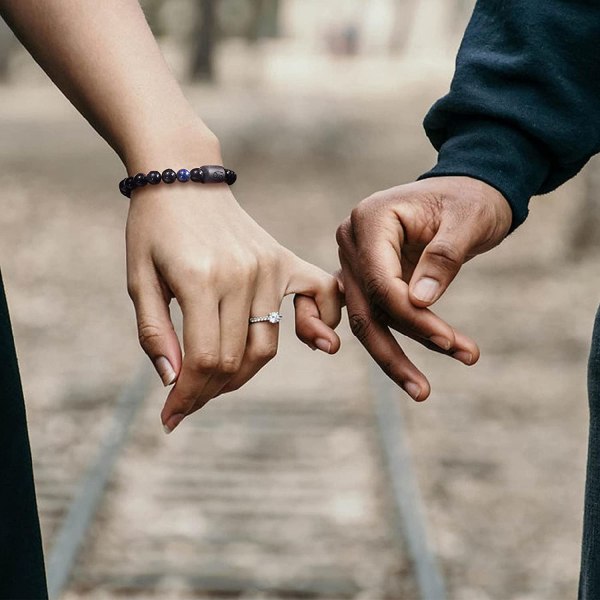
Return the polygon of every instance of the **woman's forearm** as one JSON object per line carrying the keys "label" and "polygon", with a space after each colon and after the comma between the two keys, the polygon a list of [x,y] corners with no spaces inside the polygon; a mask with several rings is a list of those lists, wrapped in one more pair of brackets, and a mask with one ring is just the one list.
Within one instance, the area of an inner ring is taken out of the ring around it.
{"label": "woman's forearm", "polygon": [[220,149],[217,139],[196,114],[185,97],[164,59],[152,34],[137,0],[43,0],[0,0],[0,13],[35,59],[78,110],[119,155],[130,172],[159,168],[175,165],[183,164],[215,162],[220,160]]}

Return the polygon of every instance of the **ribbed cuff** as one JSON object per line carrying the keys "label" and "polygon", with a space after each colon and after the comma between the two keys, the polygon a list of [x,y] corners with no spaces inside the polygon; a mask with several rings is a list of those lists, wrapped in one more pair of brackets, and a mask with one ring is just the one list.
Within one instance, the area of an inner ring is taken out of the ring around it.
{"label": "ribbed cuff", "polygon": [[439,152],[437,165],[418,179],[445,176],[467,176],[483,181],[501,192],[511,206],[513,217],[511,232],[524,222],[528,214],[529,198],[538,193],[550,170],[550,163],[530,140],[517,129],[497,121],[486,119],[460,119],[450,127],[443,130],[427,129],[427,135]]}

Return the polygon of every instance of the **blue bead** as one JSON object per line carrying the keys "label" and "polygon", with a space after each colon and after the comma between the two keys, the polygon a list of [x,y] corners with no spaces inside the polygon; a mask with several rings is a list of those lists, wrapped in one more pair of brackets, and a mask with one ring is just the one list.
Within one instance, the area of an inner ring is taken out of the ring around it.
{"label": "blue bead", "polygon": [[177,177],[178,181],[182,182],[186,182],[190,180],[190,171],[186,169],[180,169],[177,173]]}

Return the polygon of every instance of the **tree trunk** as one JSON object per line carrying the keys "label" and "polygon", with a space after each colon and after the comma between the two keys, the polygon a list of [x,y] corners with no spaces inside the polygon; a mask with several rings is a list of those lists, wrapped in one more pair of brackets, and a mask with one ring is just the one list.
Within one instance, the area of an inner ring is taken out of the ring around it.
{"label": "tree trunk", "polygon": [[279,20],[280,0],[262,0],[261,17],[258,26],[258,36],[260,37],[275,38],[279,36]]}
{"label": "tree trunk", "polygon": [[193,80],[213,81],[214,77],[214,48],[217,35],[215,29],[217,25],[215,6],[215,0],[200,0],[198,13],[193,42],[193,50],[191,76]]}

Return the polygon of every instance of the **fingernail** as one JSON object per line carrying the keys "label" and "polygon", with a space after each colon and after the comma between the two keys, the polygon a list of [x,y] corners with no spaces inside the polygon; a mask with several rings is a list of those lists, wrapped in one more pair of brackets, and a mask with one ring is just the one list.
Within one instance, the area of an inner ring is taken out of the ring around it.
{"label": "fingernail", "polygon": [[323,338],[318,338],[315,340],[315,344],[317,348],[326,353],[329,354],[331,349],[332,343],[327,340]]}
{"label": "fingernail", "polygon": [[176,414],[168,419],[167,423],[163,424],[163,429],[166,434],[170,434],[181,422],[184,419],[185,415],[181,414]]}
{"label": "fingernail", "polygon": [[471,365],[473,362],[473,356],[471,353],[464,351],[457,351],[459,352],[455,352],[452,356],[459,361],[465,364],[466,365]]}
{"label": "fingernail", "polygon": [[416,401],[417,401],[421,393],[421,389],[419,385],[413,382],[406,382],[403,387],[406,392]]}
{"label": "fingernail", "polygon": [[177,375],[171,364],[167,358],[163,356],[159,356],[154,363],[157,371],[165,387],[175,382]]}
{"label": "fingernail", "polygon": [[442,336],[432,336],[428,339],[437,346],[447,351],[451,348],[452,344],[450,340]]}
{"label": "fingernail", "polygon": [[416,284],[413,291],[415,297],[423,302],[432,302],[436,297],[440,286],[437,280],[427,277],[422,277]]}

